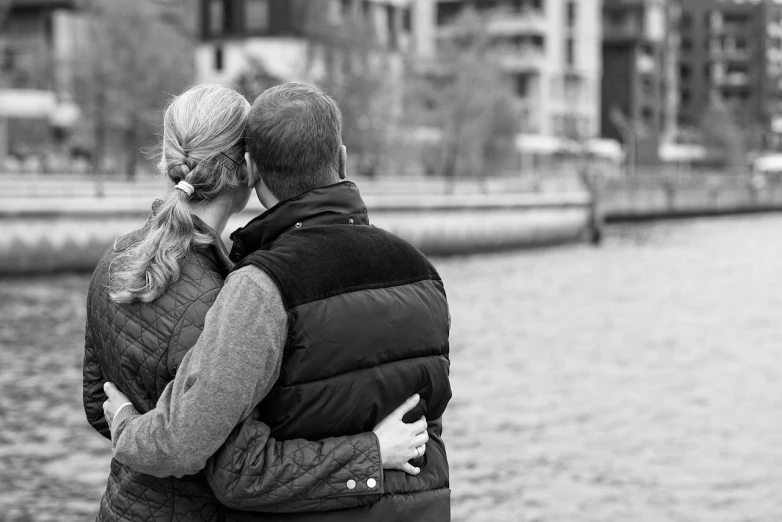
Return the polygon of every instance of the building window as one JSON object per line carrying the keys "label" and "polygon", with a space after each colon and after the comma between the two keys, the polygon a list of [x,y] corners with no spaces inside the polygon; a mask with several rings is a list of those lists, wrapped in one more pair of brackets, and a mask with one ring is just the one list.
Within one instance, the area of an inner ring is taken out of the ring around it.
{"label": "building window", "polygon": [[402,28],[404,32],[408,33],[412,31],[412,9],[409,7],[404,7],[402,15]]}
{"label": "building window", "polygon": [[223,50],[222,46],[216,46],[214,49],[214,69],[217,71],[222,71],[224,67],[224,57]]}
{"label": "building window", "polygon": [[653,77],[648,76],[644,76],[642,82],[642,88],[644,96],[651,98],[655,96],[655,82]]}
{"label": "building window", "polygon": [[246,29],[249,31],[263,31],[268,29],[269,25],[269,4],[268,0],[246,0],[246,12],[245,16],[246,22]]}
{"label": "building window", "polygon": [[683,105],[689,105],[689,104],[691,100],[691,93],[689,90],[683,89],[680,93],[680,103]]}
{"label": "building window", "polygon": [[391,50],[397,50],[399,47],[399,37],[398,26],[396,22],[396,7],[392,5],[386,5],[385,8],[386,26],[388,37],[388,45]]}
{"label": "building window", "polygon": [[224,31],[226,19],[225,18],[225,14],[226,8],[223,0],[209,0],[208,29],[209,35],[215,36],[220,34]]}
{"label": "building window", "polygon": [[577,21],[577,6],[575,1],[572,0],[567,3],[566,13],[567,11],[566,23],[568,28],[575,28]]}
{"label": "building window", "polygon": [[692,27],[692,17],[690,13],[684,13],[681,15],[680,22],[680,28],[684,29],[688,29]]}
{"label": "building window", "polygon": [[691,52],[693,48],[693,43],[691,38],[683,37],[681,40],[681,51],[684,52]]}
{"label": "building window", "polygon": [[691,75],[691,67],[687,64],[680,64],[679,69],[679,74],[680,80],[687,81],[690,79]]}
{"label": "building window", "polygon": [[517,74],[513,76],[514,91],[517,97],[522,98],[526,98],[529,93],[529,76],[525,74]]}
{"label": "building window", "polygon": [[575,41],[573,37],[567,37],[565,44],[565,57],[566,65],[570,67],[575,66]]}
{"label": "building window", "polygon": [[651,126],[653,126],[654,115],[653,110],[649,107],[643,107],[643,108],[641,112],[642,118],[645,124]]}
{"label": "building window", "polygon": [[462,3],[438,3],[436,9],[437,26],[441,26],[446,25],[454,21],[462,11]]}

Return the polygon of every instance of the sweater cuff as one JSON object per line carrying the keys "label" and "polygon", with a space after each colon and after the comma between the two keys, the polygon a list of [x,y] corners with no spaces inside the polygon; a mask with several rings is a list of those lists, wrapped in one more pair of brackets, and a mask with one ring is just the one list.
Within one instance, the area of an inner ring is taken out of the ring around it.
{"label": "sweater cuff", "polygon": [[120,434],[129,419],[140,415],[139,413],[131,403],[127,403],[121,407],[111,421],[110,425],[112,440],[116,440]]}

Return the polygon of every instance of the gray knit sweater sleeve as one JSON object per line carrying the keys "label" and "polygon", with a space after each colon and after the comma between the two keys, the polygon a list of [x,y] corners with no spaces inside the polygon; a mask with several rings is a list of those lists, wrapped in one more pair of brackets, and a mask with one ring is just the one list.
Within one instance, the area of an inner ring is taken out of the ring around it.
{"label": "gray knit sweater sleeve", "polygon": [[202,469],[211,455],[217,451],[236,425],[240,423],[267,394],[278,377],[287,333],[287,315],[279,290],[267,275],[253,267],[247,267],[230,275],[207,316],[204,330],[195,346],[187,353],[177,371],[175,380],[168,384],[154,409],[144,415],[124,415],[112,423],[113,452],[116,459],[138,471],[159,477],[194,474]]}

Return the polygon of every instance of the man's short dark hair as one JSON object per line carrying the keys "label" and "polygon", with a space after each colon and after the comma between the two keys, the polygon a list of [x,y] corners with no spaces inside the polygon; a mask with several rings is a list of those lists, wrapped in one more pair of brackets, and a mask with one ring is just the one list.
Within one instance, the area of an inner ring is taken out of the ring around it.
{"label": "man's short dark hair", "polygon": [[339,182],[342,123],[341,112],[335,101],[316,87],[299,83],[286,83],[268,89],[259,95],[253,104],[248,123],[247,140],[248,150],[265,184],[274,196],[282,201],[307,191]]}

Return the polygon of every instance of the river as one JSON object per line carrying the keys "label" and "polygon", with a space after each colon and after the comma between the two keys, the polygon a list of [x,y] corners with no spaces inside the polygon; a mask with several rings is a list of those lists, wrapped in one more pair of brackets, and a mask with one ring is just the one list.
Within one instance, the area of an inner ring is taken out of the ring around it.
{"label": "river", "polygon": [[[455,396],[446,414],[444,435],[451,461],[454,521],[731,521],[782,521],[782,325],[782,216],[769,216],[662,223],[610,229],[602,247],[581,246],[437,260],[452,306],[452,382]],[[0,282],[0,521],[84,520],[95,515],[107,472],[110,445],[87,427],[80,408],[80,364],[87,276],[68,276]]]}

